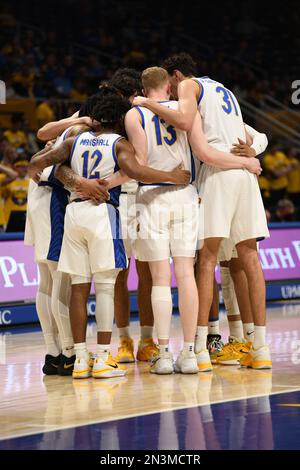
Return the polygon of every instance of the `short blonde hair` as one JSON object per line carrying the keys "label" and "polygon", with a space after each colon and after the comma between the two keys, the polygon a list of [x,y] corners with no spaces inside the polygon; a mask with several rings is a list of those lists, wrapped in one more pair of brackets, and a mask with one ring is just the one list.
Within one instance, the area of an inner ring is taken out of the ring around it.
{"label": "short blonde hair", "polygon": [[168,72],[164,69],[160,67],[149,67],[142,72],[141,80],[142,80],[143,89],[144,89],[146,93],[150,90],[153,89],[158,89],[164,84],[169,81],[169,77]]}

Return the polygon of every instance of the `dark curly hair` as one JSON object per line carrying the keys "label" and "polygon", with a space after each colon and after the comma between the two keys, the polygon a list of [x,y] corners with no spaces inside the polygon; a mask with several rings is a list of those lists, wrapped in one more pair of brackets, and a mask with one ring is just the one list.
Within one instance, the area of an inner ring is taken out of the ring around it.
{"label": "dark curly hair", "polygon": [[129,68],[121,68],[116,71],[112,77],[109,83],[112,86],[118,89],[123,96],[128,99],[133,95],[142,94],[141,73],[135,69]]}
{"label": "dark curly hair", "polygon": [[136,69],[127,67],[123,67],[125,68],[121,68],[117,69],[115,73],[113,74],[112,79],[126,76],[139,80],[141,76],[141,72]]}
{"label": "dark curly hair", "polygon": [[193,76],[197,75],[197,64],[189,54],[183,52],[178,54],[171,56],[163,62],[162,67],[168,71],[169,75],[173,75],[175,70],[180,71],[183,75],[187,76]]}
{"label": "dark curly hair", "polygon": [[116,88],[107,83],[103,83],[99,88],[98,92],[88,97],[84,104],[81,107],[79,113],[79,117],[86,116],[92,117],[91,116],[91,114],[93,109],[102,98],[104,96],[111,94],[119,94],[120,96],[120,91]]}
{"label": "dark curly hair", "polygon": [[103,129],[114,129],[119,128],[123,129],[124,124],[124,120],[126,113],[130,110],[131,106],[127,100],[118,94],[108,94],[103,96],[93,108],[91,115],[91,118],[94,119],[100,123]]}

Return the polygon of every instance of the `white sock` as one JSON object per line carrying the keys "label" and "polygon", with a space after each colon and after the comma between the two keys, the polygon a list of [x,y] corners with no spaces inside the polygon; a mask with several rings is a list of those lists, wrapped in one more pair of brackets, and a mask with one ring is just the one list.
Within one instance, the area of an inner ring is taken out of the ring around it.
{"label": "white sock", "polygon": [[243,323],[243,325],[244,337],[247,342],[252,342],[253,344],[254,338],[254,323]]}
{"label": "white sock", "polygon": [[194,352],[194,347],[195,347],[194,343],[190,342],[184,342],[183,349],[183,351],[190,352]]}
{"label": "white sock", "polygon": [[197,329],[195,341],[195,352],[196,354],[203,350],[206,350],[207,348],[207,342],[208,326],[198,326]]}
{"label": "white sock", "polygon": [[172,301],[171,288],[168,286],[152,286],[151,298],[154,318],[157,335],[159,340],[169,340],[170,334],[171,321],[172,313]]}
{"label": "white sock", "polygon": [[231,277],[229,268],[225,267],[220,267],[221,275],[221,279],[222,293],[226,310],[228,316],[234,315],[238,315],[240,314],[237,300],[236,296],[233,282]]}
{"label": "white sock", "polygon": [[54,270],[52,274],[53,285],[51,299],[51,307],[58,329],[59,337],[62,347],[62,353],[69,358],[74,355],[74,345],[69,314],[69,308],[68,306],[71,287],[69,276],[64,273]]}
{"label": "white sock", "polygon": [[169,352],[169,344],[165,344],[167,345],[159,345],[159,353],[160,355],[164,355],[164,354]]}
{"label": "white sock", "polygon": [[118,328],[119,336],[120,337],[125,336],[123,337],[128,337],[128,338],[130,337],[129,326],[125,326],[127,327]]}
{"label": "white sock", "polygon": [[55,338],[53,334],[51,333],[45,333],[43,334],[46,347],[46,354],[53,355],[51,356],[57,357],[60,353],[60,351],[55,340]]}
{"label": "white sock", "polygon": [[219,334],[219,320],[215,320],[217,321],[209,321],[208,326],[208,334],[210,334],[214,335]]}
{"label": "white sock", "polygon": [[258,349],[264,346],[265,346],[266,342],[265,343],[266,335],[266,327],[264,326],[258,326],[254,325],[254,336],[253,349],[257,350]]}
{"label": "white sock", "polygon": [[94,282],[95,293],[96,299],[96,306],[95,315],[97,326],[97,332],[111,332],[113,327],[114,315],[114,284],[110,283],[106,283]]}
{"label": "white sock", "polygon": [[68,358],[72,357],[75,353],[74,346],[71,346],[63,348],[62,352],[64,356],[66,356]]}
{"label": "white sock", "polygon": [[148,339],[153,337],[153,326],[141,326],[141,339]]}
{"label": "white sock", "polygon": [[88,357],[88,352],[86,344],[86,342],[81,342],[83,343],[76,343],[74,344],[74,348],[76,356],[76,358],[83,358],[87,359]]}
{"label": "white sock", "polygon": [[42,292],[38,290],[36,298],[36,308],[39,319],[43,333],[45,343],[46,347],[46,353],[55,357],[60,354],[60,349],[57,343],[56,338],[56,326],[54,317],[52,313],[51,306],[51,296]]}
{"label": "white sock", "polygon": [[110,349],[110,344],[104,344],[106,345],[100,344],[98,344],[97,347],[96,354],[98,358],[100,358],[105,361],[107,360],[109,355]]}
{"label": "white sock", "polygon": [[242,340],[244,336],[242,320],[238,320],[236,321],[228,321],[229,326],[230,336],[234,336],[236,338],[240,340]]}

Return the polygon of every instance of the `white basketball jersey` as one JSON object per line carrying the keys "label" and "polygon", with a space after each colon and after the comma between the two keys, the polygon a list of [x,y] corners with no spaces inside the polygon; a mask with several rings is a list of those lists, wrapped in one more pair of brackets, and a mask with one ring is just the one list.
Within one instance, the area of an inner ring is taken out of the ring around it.
{"label": "white basketball jersey", "polygon": [[[77,136],[74,142],[70,157],[70,164],[75,173],[86,178],[91,179],[97,178],[104,179],[110,176],[119,170],[115,149],[116,143],[122,138],[120,135],[111,133],[105,133],[97,135],[92,132],[85,132]],[[119,186],[109,191],[110,193],[110,200],[113,205],[119,205],[119,196],[121,188]],[[71,200],[75,199],[76,197],[75,193],[71,193]]]}
{"label": "white basketball jersey", "polygon": [[198,109],[202,118],[203,131],[210,145],[220,150],[229,152],[233,144],[238,142],[238,138],[246,140],[243,118],[239,104],[234,94],[220,83],[213,80],[208,77],[194,78],[195,81],[201,84],[201,93],[198,102]]}
{"label": "white basketball jersey", "polygon": [[[55,166],[50,166],[43,171],[38,185],[32,180],[30,181],[27,204],[27,212],[24,241],[25,245],[33,245],[35,248],[35,261],[40,262],[49,260],[57,262],[59,258],[64,231],[64,222],[66,207],[69,201],[69,194],[60,181],[55,178]],[[58,137],[54,146],[56,147],[64,141],[70,128],[68,128]]]}
{"label": "white basketball jersey", "polygon": [[[148,157],[147,164],[151,168],[164,171],[170,171],[182,163],[185,169],[191,171],[192,177],[192,182],[194,178],[194,163],[186,132],[173,127],[166,122],[147,108],[141,107],[136,107],[142,118],[142,125],[145,131],[147,138],[147,153]],[[173,109],[178,109],[178,101],[159,101],[163,105]]]}

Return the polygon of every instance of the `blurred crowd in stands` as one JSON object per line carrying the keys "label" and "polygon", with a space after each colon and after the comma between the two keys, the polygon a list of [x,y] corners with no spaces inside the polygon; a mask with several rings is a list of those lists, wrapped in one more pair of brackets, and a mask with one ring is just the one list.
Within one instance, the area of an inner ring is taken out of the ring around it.
{"label": "blurred crowd in stands", "polygon": [[[208,75],[224,83],[257,108],[261,108],[265,95],[271,95],[289,108],[293,108],[290,91],[292,81],[299,78],[297,68],[300,39],[297,33],[300,19],[300,11],[295,0],[281,6],[282,10],[279,16],[277,9],[271,9],[263,2],[240,3],[238,8],[233,0],[218,5],[218,15],[214,14],[217,5],[194,1],[192,9],[182,2],[174,7],[174,2],[124,2],[103,0],[95,1],[73,0],[42,2],[36,0],[24,1],[11,0],[3,9],[0,1],[0,79],[5,81],[7,102],[16,99],[32,99],[36,101],[35,115],[36,128],[29,124],[24,113],[10,113],[10,124],[0,130],[0,229],[22,231],[24,227],[28,181],[26,174],[26,167],[31,156],[44,145],[36,139],[36,131],[46,123],[73,114],[87,97],[96,91],[101,82],[110,78],[119,66],[130,66],[141,70],[147,66],[159,64],[165,57],[180,50],[188,51],[199,63],[199,75]],[[264,172],[259,181],[269,221],[279,222],[300,220],[300,176],[299,149],[290,147],[288,142],[275,142],[270,144],[262,160]],[[294,15],[285,15],[285,8],[291,9],[294,4]],[[289,47],[292,36],[295,48]]]}

